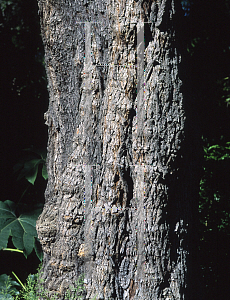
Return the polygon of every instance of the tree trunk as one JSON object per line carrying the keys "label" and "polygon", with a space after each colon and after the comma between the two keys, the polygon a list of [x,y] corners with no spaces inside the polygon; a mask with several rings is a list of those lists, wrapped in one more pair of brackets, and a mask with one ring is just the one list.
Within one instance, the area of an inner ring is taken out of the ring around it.
{"label": "tree trunk", "polygon": [[86,299],[91,299],[97,295],[96,299],[194,299],[191,292],[191,244],[193,236],[194,186],[194,173],[186,133],[186,114],[178,71],[180,59],[177,49],[174,26],[175,9],[173,0],[145,1],[125,0],[121,1],[45,0],[39,0],[39,7],[50,98],[49,107],[45,116],[49,132],[47,166],[49,178],[45,195],[46,203],[37,224],[38,235],[44,251],[43,272],[41,276],[50,296],[57,293],[59,299],[63,299],[66,291],[81,274],[85,274]]}

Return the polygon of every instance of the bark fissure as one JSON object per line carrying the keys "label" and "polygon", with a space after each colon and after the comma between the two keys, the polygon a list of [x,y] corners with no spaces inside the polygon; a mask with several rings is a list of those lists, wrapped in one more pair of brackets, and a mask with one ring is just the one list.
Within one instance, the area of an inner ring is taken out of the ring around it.
{"label": "bark fissure", "polygon": [[190,215],[189,209],[192,204],[188,194],[185,179],[190,181],[190,175],[186,175],[187,161],[182,158],[186,153],[184,103],[178,71],[180,58],[177,52],[173,22],[175,12],[173,0],[150,1],[136,1],[132,0],[118,1],[78,1],[68,0],[64,2],[45,0],[39,0],[42,33],[46,54],[46,67],[49,84],[50,105],[46,116],[49,133],[47,166],[49,178],[45,195],[46,203],[42,214],[37,223],[38,234],[44,251],[43,273],[42,277],[51,295],[57,292],[60,299],[64,299],[65,291],[81,274],[85,273],[86,300],[97,295],[97,299],[178,299],[186,299],[187,269]]}

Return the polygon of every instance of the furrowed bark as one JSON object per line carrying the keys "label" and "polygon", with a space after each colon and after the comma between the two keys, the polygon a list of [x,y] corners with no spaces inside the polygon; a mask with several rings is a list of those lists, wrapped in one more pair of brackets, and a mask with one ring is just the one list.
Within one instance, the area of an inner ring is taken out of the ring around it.
{"label": "furrowed bark", "polygon": [[98,299],[194,299],[189,292],[189,254],[192,235],[194,190],[193,185],[193,167],[186,140],[186,116],[178,71],[180,63],[173,24],[175,12],[174,1],[106,1],[40,0],[39,5],[50,99],[49,108],[45,116],[49,132],[47,165],[49,177],[45,195],[46,203],[37,224],[38,235],[44,251],[43,272],[41,276],[50,295],[57,293],[60,300],[64,298],[65,292],[81,274],[85,274],[86,299],[92,299],[96,294]]}

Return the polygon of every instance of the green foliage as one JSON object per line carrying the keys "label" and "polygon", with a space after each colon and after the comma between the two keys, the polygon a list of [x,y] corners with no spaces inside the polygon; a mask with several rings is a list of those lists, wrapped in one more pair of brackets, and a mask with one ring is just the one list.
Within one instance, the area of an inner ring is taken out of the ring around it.
{"label": "green foliage", "polygon": [[194,55],[195,51],[195,49],[200,42],[201,39],[198,37],[196,37],[191,40],[191,41],[187,46],[187,52],[192,56]]}
{"label": "green foliage", "polygon": [[227,142],[226,145],[223,146],[219,145],[211,145],[213,146],[208,145],[204,147],[204,157],[206,161],[208,160],[212,160],[216,161],[220,160],[229,159],[230,157],[230,142]]}
{"label": "green foliage", "polygon": [[230,77],[226,77],[217,83],[221,84],[222,89],[223,93],[222,98],[228,105],[230,102]]}
{"label": "green foliage", "polygon": [[21,214],[17,217],[16,212],[16,207],[15,203],[9,200],[3,201],[5,202],[0,201],[0,249],[3,249],[7,247],[8,240],[11,235],[13,244],[17,249],[22,250],[26,258],[31,253],[34,248],[37,255],[40,260],[42,259],[42,253],[36,242],[37,236],[36,225],[36,221],[42,210],[41,206],[34,210],[29,212],[25,212]]}
{"label": "green foliage", "polygon": [[[37,274],[30,274],[27,278],[26,282],[24,285],[14,272],[12,272],[15,277],[19,283],[11,279],[11,277],[4,274],[0,275],[0,300],[8,300],[6,299],[13,300],[39,300],[41,296],[44,299],[49,300],[53,300],[57,299],[57,295],[49,296],[48,291],[45,290],[43,286],[44,281],[40,278],[42,273],[41,270],[42,264],[40,264],[37,270]],[[84,275],[81,275],[75,283],[75,286],[70,286],[67,290],[64,297],[65,300],[80,300],[84,299],[85,288],[84,283]],[[91,300],[96,300],[96,295],[95,297]],[[21,286],[20,290],[16,289]]]}
{"label": "green foliage", "polygon": [[67,297],[66,299],[74,300],[75,299],[83,299],[83,296],[80,295],[84,292],[85,289],[84,284],[84,276],[80,276],[77,281],[76,283],[76,287],[72,286],[70,286],[69,290],[67,290],[65,297]]}
{"label": "green foliage", "polygon": [[199,205],[200,233],[200,252],[199,250],[200,262],[204,282],[203,284],[206,289],[205,299],[221,299],[224,297],[220,297],[221,291],[224,296],[226,290],[228,289],[229,279],[225,274],[227,273],[226,268],[229,262],[229,249],[230,239],[229,235],[230,229],[230,191],[229,187],[230,177],[230,142],[224,143],[220,140],[219,144],[215,143],[211,144],[206,141],[208,140],[203,139],[204,145],[203,175],[200,184],[200,201]]}
{"label": "green foliage", "polygon": [[17,282],[11,279],[11,277],[5,274],[1,274],[3,275],[0,275],[0,300],[8,300],[14,299],[13,296],[15,296],[19,294],[19,291],[15,288],[19,286],[20,286]]}
{"label": "green foliage", "polygon": [[17,179],[18,180],[24,178],[29,182],[34,185],[36,179],[38,174],[39,165],[43,166],[42,167],[42,176],[46,181],[48,177],[46,167],[46,152],[43,148],[42,150],[34,149],[32,146],[31,148],[25,149],[23,150],[29,152],[29,154],[23,159],[14,166],[14,172],[16,172],[20,170],[20,173]]}
{"label": "green foliage", "polygon": [[23,300],[21,299],[28,300],[37,300],[38,298],[36,294],[37,290],[38,274],[38,273],[36,274],[30,274],[27,279],[26,284],[24,285],[20,284],[22,285],[22,290],[21,288],[19,295],[14,299],[17,300]]}
{"label": "green foliage", "polygon": [[216,227],[218,230],[227,231],[230,229],[230,205],[229,201],[230,197],[230,193],[225,183],[225,179],[229,177],[230,159],[230,142],[228,142],[224,145],[209,145],[207,142],[204,148],[204,155],[203,176],[200,182],[200,197],[201,197],[199,209],[200,211],[200,220],[202,224],[206,226],[206,230],[211,231]]}
{"label": "green foliage", "polygon": [[[48,297],[48,292],[43,289],[42,284],[42,280],[40,279],[41,271],[41,264],[38,269],[38,273],[33,275],[30,274],[27,279],[26,284],[24,285],[19,281],[22,287],[22,288],[15,298],[15,300],[39,300],[41,296],[44,299],[49,300],[53,300],[57,299],[57,295],[49,296]],[[66,292],[65,296],[64,297],[65,300],[82,300],[85,289],[84,284],[84,275],[81,275],[76,282],[76,287],[70,286],[70,287]],[[92,300],[96,300],[96,296],[92,299]]]}

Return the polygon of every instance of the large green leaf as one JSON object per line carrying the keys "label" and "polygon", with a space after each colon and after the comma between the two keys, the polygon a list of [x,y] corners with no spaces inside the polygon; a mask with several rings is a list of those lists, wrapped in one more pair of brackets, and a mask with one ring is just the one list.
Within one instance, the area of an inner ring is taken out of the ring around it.
{"label": "large green leaf", "polygon": [[[42,175],[45,181],[48,177],[46,169],[46,151],[45,149],[37,150],[32,147],[28,149],[24,149],[24,151],[29,152],[27,156],[23,159],[20,160],[14,167],[14,172],[16,172],[20,171],[19,175],[17,179],[18,180],[24,178],[34,185],[36,178],[37,178],[39,165],[42,165]],[[37,155],[38,156],[40,157],[38,159]]]}
{"label": "large green leaf", "polygon": [[16,165],[15,166],[14,170],[17,171],[21,168],[23,168],[22,169],[17,179],[19,180],[20,179],[25,177],[30,183],[34,185],[34,183],[37,177],[38,169],[39,164],[43,164],[46,162],[42,159],[35,158],[30,160],[24,162],[24,163],[21,162]]}
{"label": "large green leaf", "polygon": [[0,201],[0,250],[7,247],[8,240],[11,235],[12,237],[12,241],[15,247],[20,250],[23,250],[24,254],[27,257],[32,251],[34,247],[37,255],[39,251],[37,245],[35,244],[35,240],[37,237],[36,225],[36,221],[42,209],[40,208],[34,210],[30,212],[24,213],[17,217],[15,213],[16,208],[15,203],[9,200],[3,201],[5,202]]}

